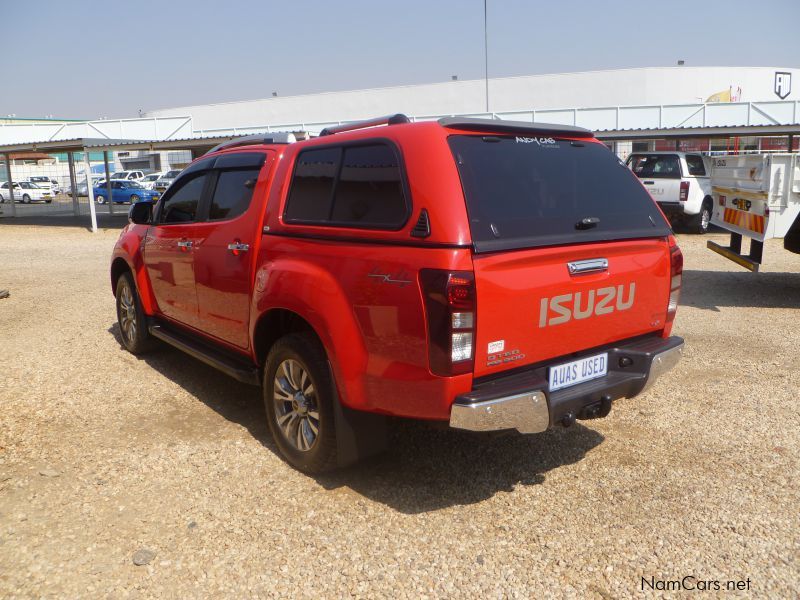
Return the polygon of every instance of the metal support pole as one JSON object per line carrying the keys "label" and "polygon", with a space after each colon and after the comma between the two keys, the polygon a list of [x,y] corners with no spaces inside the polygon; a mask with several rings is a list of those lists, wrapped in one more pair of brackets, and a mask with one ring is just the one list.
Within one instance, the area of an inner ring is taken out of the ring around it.
{"label": "metal support pole", "polygon": [[97,218],[93,190],[91,168],[88,149],[84,148],[84,163],[87,182],[87,190],[91,221],[91,229],[93,233],[97,231]]}
{"label": "metal support pole", "polygon": [[73,213],[75,217],[79,216],[79,205],[77,185],[77,178],[75,166],[74,152],[67,152],[70,178],[70,185],[72,193]]}
{"label": "metal support pole", "polygon": [[104,160],[104,165],[106,181],[106,187],[107,197],[109,209],[109,214],[112,215],[115,213],[113,208],[114,204],[112,197],[112,186],[111,182],[109,166],[108,157],[108,152],[104,150],[103,154]]}
{"label": "metal support pole", "polygon": [[7,177],[9,188],[9,192],[11,212],[11,217],[16,217],[16,212],[14,192],[14,184],[12,174],[12,162],[10,153],[6,153],[5,155],[7,171]]}
{"label": "metal support pole", "polygon": [[487,4],[488,0],[484,0],[484,29],[485,63],[485,88],[486,110],[487,114],[489,111],[489,93],[488,70],[488,28],[487,19],[488,11]]}

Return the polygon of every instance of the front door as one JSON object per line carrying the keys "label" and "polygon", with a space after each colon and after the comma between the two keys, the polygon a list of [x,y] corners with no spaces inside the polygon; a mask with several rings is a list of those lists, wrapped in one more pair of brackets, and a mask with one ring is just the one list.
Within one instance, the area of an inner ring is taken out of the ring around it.
{"label": "front door", "polygon": [[195,285],[194,264],[196,249],[201,246],[204,224],[197,222],[199,208],[204,189],[209,180],[209,172],[200,172],[188,176],[176,182],[165,195],[155,217],[155,223],[149,228],[145,241],[143,256],[159,311],[164,316],[191,327],[198,326],[198,306]]}
{"label": "front door", "polygon": [[253,201],[253,197],[262,198],[267,192],[267,177],[271,164],[272,153],[253,152],[224,155],[218,159],[210,189],[205,234],[202,245],[195,249],[195,278],[201,327],[204,332],[241,349],[248,349],[250,304],[256,236],[260,236],[259,224],[263,214],[263,203]]}

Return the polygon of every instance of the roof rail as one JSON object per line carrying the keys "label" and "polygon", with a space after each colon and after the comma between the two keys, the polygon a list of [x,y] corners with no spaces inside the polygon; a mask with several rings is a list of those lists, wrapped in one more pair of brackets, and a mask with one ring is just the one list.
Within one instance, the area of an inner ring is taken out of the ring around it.
{"label": "roof rail", "polygon": [[359,121],[326,128],[321,131],[319,135],[324,136],[355,130],[381,125],[392,125],[409,123],[410,121],[406,115],[398,113],[398,114],[391,115],[365,120]]}
{"label": "roof rail", "polygon": [[296,138],[294,134],[290,132],[273,132],[275,133],[257,134],[236,138],[220,144],[211,149],[209,153],[225,149],[242,146],[266,144],[287,144],[295,142]]}

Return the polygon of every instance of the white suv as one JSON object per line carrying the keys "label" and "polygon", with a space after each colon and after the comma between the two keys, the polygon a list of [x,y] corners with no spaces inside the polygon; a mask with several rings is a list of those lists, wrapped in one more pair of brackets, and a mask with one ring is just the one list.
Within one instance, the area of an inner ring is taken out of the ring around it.
{"label": "white suv", "polygon": [[671,221],[685,223],[698,233],[707,233],[713,209],[712,188],[710,178],[710,159],[698,153],[682,152],[638,152],[630,155],[626,163],[633,172],[642,182],[658,205]]}

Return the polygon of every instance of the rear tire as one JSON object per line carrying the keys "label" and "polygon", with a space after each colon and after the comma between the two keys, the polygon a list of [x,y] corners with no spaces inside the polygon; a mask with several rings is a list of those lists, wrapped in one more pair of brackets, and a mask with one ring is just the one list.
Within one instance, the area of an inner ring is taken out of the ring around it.
{"label": "rear tire", "polygon": [[31,203],[31,198],[28,194],[24,194],[22,198],[22,202],[25,204],[27,204]]}
{"label": "rear tire", "polygon": [[117,281],[116,290],[116,305],[119,328],[124,347],[133,354],[138,355],[151,350],[155,346],[155,341],[150,334],[147,325],[147,318],[142,308],[138,293],[132,276],[130,272],[124,272]]}
{"label": "rear tire", "polygon": [[711,200],[705,199],[702,204],[700,212],[691,219],[691,227],[693,231],[699,234],[706,234],[709,230],[713,207]]}
{"label": "rear tire", "polygon": [[274,440],[285,460],[295,468],[305,473],[316,474],[331,470],[337,466],[337,447],[334,405],[338,400],[326,354],[319,341],[311,333],[295,333],[284,336],[275,343],[269,353],[264,370],[263,392],[267,419]]}

